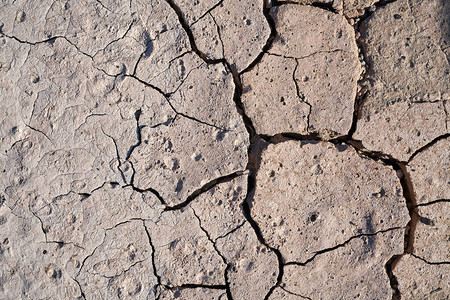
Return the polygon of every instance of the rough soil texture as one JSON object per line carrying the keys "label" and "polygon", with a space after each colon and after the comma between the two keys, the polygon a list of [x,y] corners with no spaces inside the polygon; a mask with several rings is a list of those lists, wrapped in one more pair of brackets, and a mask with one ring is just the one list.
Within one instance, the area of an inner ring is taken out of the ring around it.
{"label": "rough soil texture", "polygon": [[0,299],[12,299],[420,299],[450,299],[450,0],[288,0],[284,1],[248,0],[86,0],[82,1],[8,0],[0,2]]}

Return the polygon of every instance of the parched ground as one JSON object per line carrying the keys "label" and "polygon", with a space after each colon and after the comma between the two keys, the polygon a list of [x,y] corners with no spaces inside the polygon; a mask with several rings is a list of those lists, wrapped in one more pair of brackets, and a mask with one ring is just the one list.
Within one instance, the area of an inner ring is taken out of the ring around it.
{"label": "parched ground", "polygon": [[450,0],[293,0],[287,1],[231,0],[3,0],[0,9],[0,299],[272,299],[450,299],[450,64]]}

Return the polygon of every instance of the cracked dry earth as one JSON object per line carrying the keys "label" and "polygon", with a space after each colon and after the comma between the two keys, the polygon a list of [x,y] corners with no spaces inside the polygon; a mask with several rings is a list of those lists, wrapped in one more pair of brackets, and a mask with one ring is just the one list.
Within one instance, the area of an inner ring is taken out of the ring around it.
{"label": "cracked dry earth", "polygon": [[450,137],[449,133],[450,87],[450,0],[316,0],[267,1],[257,0],[136,0],[2,0],[0,10],[0,299],[450,299]]}

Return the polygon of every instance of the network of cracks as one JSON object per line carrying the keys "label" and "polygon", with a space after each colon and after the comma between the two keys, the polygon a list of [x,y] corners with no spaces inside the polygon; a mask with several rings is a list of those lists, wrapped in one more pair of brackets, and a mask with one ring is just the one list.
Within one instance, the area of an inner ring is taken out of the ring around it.
{"label": "network of cracks", "polygon": [[318,0],[267,1],[249,0],[51,1],[5,1],[0,4],[0,172],[0,291],[5,299],[326,299],[445,299],[450,293],[448,209],[450,194],[449,100],[450,2],[443,0]]}

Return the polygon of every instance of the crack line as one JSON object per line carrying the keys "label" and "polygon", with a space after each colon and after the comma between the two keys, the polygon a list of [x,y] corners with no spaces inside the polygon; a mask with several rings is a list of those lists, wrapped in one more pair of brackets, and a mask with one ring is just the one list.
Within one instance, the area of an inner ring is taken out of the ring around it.
{"label": "crack line", "polygon": [[410,253],[410,255],[416,258],[421,260],[426,263],[430,265],[450,265],[450,261],[435,262],[431,262],[426,260],[423,258],[419,256],[414,254],[415,253]]}
{"label": "crack line", "polygon": [[185,207],[194,200],[200,195],[206,192],[214,187],[219,184],[226,182],[228,182],[236,178],[245,174],[247,172],[243,171],[236,171],[236,172],[226,175],[213,179],[205,184],[204,185],[193,192],[186,198],[186,200],[178,204],[171,206],[166,206],[163,212],[178,210]]}

